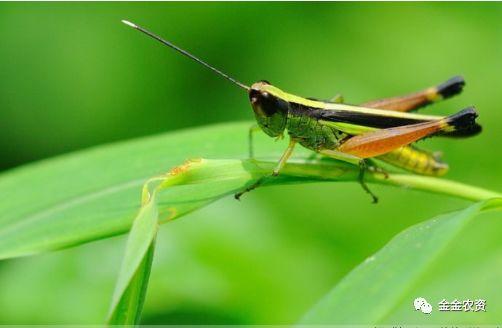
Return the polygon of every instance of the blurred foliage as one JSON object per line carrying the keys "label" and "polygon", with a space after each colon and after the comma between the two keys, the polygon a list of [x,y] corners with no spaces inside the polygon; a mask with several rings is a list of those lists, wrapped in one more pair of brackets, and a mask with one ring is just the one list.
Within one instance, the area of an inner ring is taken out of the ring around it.
{"label": "blurred foliage", "polygon": [[[502,137],[499,91],[502,86],[502,3],[80,3],[0,3],[0,153],[0,169],[6,169],[30,161],[102,143],[217,122],[253,119],[246,96],[233,86],[120,23],[123,18],[148,27],[246,83],[264,78],[288,91],[302,95],[326,98],[341,92],[350,104],[403,93],[433,85],[455,74],[463,74],[468,83],[463,95],[423,110],[427,113],[447,114],[472,104],[477,107],[484,130],[480,136],[467,140],[429,139],[420,146],[441,151],[451,166],[449,178],[500,191],[502,176],[499,141]],[[144,313],[144,323],[282,323],[295,321],[345,274],[406,227],[443,212],[466,206],[467,202],[422,193],[375,186],[382,203],[372,206],[358,185],[337,183],[265,188],[249,195],[239,204],[230,197],[161,228]],[[119,237],[68,250],[0,263],[0,323],[101,323],[106,315],[126,239]],[[432,290],[438,298],[494,296],[493,272],[501,272],[499,230],[481,220],[474,222],[462,241],[444,260],[444,267],[431,274],[431,283],[416,291],[417,295]],[[391,318],[395,321],[404,320],[409,300],[403,300],[403,314]],[[483,322],[482,317],[473,314],[468,317]]]}

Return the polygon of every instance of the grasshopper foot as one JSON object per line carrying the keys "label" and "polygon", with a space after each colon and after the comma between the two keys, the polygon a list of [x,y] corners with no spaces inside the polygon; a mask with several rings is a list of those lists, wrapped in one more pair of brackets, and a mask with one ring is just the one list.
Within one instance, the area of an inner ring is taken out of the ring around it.
{"label": "grasshopper foot", "polygon": [[251,191],[259,187],[267,180],[271,178],[275,177],[279,175],[279,171],[275,170],[272,173],[261,177],[255,182],[241,191],[233,195],[236,200],[240,200],[241,196],[246,193]]}
{"label": "grasshopper foot", "polygon": [[234,198],[239,201],[241,200],[242,195],[243,195],[248,192],[249,192],[257,187],[249,187],[247,188],[246,188],[241,191],[234,194]]}
{"label": "grasshopper foot", "polygon": [[366,169],[371,170],[371,165],[369,168],[367,164],[367,163],[364,159],[359,162],[360,171],[359,172],[358,180],[363,189],[372,197],[372,203],[374,204],[378,203],[378,198],[369,188],[366,184],[364,180],[364,176]]}
{"label": "grasshopper foot", "polygon": [[234,198],[239,201],[241,200],[242,195],[253,190],[259,186],[255,184],[254,184],[251,186],[246,188],[241,191],[234,194]]}

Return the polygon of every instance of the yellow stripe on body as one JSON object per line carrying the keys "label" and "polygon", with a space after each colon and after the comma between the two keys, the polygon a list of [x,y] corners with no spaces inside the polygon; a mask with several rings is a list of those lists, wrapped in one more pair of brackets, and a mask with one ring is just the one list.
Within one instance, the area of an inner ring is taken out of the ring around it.
{"label": "yellow stripe on body", "polygon": [[327,110],[334,110],[354,112],[365,114],[383,116],[381,117],[397,118],[412,119],[432,121],[444,119],[446,116],[426,115],[405,112],[393,111],[349,105],[337,103],[332,103],[308,99],[292,94],[285,92],[274,86],[266,84],[262,84],[260,89],[286,101],[300,104],[305,106]]}

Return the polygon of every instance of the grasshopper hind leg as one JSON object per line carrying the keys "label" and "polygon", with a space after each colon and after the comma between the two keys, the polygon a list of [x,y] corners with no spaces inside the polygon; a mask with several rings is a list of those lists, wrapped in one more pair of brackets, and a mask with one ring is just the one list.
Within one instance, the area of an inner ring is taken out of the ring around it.
{"label": "grasshopper hind leg", "polygon": [[460,76],[456,76],[436,86],[427,88],[421,91],[405,95],[366,102],[362,104],[363,107],[367,107],[406,112],[416,110],[438,101],[449,98],[460,93],[465,85],[464,79]]}

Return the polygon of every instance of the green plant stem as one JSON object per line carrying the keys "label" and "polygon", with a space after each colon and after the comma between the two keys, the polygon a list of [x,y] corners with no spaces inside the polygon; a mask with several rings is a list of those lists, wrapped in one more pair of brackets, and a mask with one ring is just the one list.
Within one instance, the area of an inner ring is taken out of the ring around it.
{"label": "green plant stem", "polygon": [[[401,187],[456,197],[472,201],[478,201],[493,198],[502,197],[501,193],[470,185],[441,178],[432,177],[408,174],[392,173],[390,172],[387,177],[381,173],[367,172],[365,179],[367,182]],[[335,161],[329,161],[329,163],[292,163],[285,166],[281,174],[285,176],[315,180],[327,181],[356,181],[359,168],[356,166]],[[270,169],[276,163],[264,161],[252,161],[259,167]]]}
{"label": "green plant stem", "polygon": [[457,197],[472,201],[477,201],[494,198],[502,197],[501,193],[462,183],[440,178],[402,174],[390,174],[387,180],[381,176],[373,176],[372,180],[377,183],[406,187],[413,189]]}

